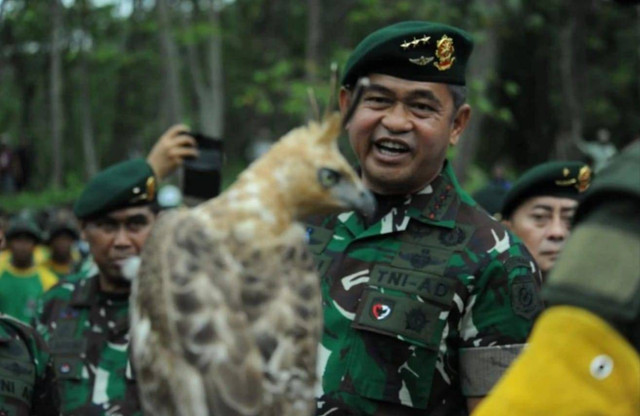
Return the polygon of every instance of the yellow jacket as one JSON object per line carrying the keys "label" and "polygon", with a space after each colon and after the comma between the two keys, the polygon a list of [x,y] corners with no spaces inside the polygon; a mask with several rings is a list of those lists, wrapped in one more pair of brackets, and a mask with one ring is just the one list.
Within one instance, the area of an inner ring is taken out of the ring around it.
{"label": "yellow jacket", "polygon": [[526,349],[475,411],[472,416],[597,416],[601,415],[630,416],[640,416],[640,355],[617,331],[599,317],[584,309],[567,306],[557,306],[549,309],[542,314],[535,326]]}

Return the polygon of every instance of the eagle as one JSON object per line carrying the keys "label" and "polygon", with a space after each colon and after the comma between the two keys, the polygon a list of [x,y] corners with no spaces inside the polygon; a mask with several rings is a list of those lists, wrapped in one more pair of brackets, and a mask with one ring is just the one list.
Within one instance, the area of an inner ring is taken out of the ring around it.
{"label": "eagle", "polygon": [[337,143],[344,119],[337,112],[289,132],[241,174],[233,185],[217,197],[194,207],[171,211],[159,217],[141,254],[140,269],[132,287],[131,328],[132,360],[136,373],[143,410],[150,415],[243,415],[310,415],[315,411],[316,355],[322,329],[322,310],[319,280],[313,260],[306,243],[306,231],[300,221],[307,216],[349,210],[372,214],[375,206],[374,198],[340,152]]}

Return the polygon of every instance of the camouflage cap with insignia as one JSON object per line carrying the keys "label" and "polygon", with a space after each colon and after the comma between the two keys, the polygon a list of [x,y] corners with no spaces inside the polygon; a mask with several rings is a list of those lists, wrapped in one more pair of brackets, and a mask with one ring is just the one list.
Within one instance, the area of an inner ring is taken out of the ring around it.
{"label": "camouflage cap with insignia", "polygon": [[25,217],[17,217],[10,220],[9,223],[8,228],[5,234],[6,239],[10,240],[14,237],[21,234],[26,234],[32,236],[36,241],[40,241],[42,238],[42,232],[36,221],[31,218]]}
{"label": "camouflage cap with insignia", "polygon": [[540,196],[552,196],[579,200],[590,185],[592,174],[590,167],[585,163],[577,161],[553,161],[538,165],[525,172],[513,185],[506,195],[504,199],[501,211],[503,218],[509,218],[516,209],[529,198]]}
{"label": "camouflage cap with insignia", "polygon": [[74,206],[74,213],[80,220],[95,217],[119,209],[149,204],[155,201],[156,195],[156,181],[152,169],[144,159],[134,159],[114,165],[94,176],[84,189]]}
{"label": "camouflage cap with insignia", "polygon": [[369,35],[357,46],[346,63],[342,84],[354,86],[358,78],[373,73],[378,73],[416,81],[434,82],[461,85],[465,85],[465,72],[467,62],[473,48],[473,42],[471,36],[463,30],[447,25],[424,21],[405,21],[381,29]]}

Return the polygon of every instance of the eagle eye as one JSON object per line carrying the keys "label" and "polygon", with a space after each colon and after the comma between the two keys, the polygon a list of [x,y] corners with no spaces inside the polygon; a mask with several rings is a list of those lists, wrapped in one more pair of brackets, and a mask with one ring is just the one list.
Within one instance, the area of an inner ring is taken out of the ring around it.
{"label": "eagle eye", "polygon": [[318,179],[321,185],[325,188],[329,188],[335,185],[339,182],[341,175],[340,173],[334,170],[327,168],[321,168],[318,172]]}

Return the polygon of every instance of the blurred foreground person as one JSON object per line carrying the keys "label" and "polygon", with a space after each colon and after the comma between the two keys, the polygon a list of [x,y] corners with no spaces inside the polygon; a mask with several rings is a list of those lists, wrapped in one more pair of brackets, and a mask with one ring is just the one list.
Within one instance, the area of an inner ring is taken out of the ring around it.
{"label": "blurred foreground person", "polygon": [[588,165],[574,161],[553,161],[538,165],[527,171],[517,180],[504,199],[501,211],[503,223],[523,241],[531,253],[545,278],[556,262],[570,234],[572,221],[579,199],[589,186],[591,181],[591,171]]}
{"label": "blurred foreground person", "polygon": [[56,276],[45,268],[35,264],[34,257],[34,250],[41,237],[41,232],[36,223],[29,218],[17,217],[10,221],[6,234],[7,245],[9,253],[8,261],[0,269],[0,312],[7,314],[28,324],[35,315],[37,298],[59,281]]}
{"label": "blurred foreground person", "polygon": [[478,409],[474,416],[510,415],[517,416],[542,415],[637,416],[640,411],[640,220],[640,143],[636,143],[611,161],[610,165],[603,169],[578,209],[575,230],[543,290],[543,296],[551,307],[537,320],[528,347]]}
{"label": "blurred foreground person", "polygon": [[59,406],[53,369],[51,360],[44,342],[37,332],[25,324],[0,312],[0,415],[7,416],[59,416]]}

